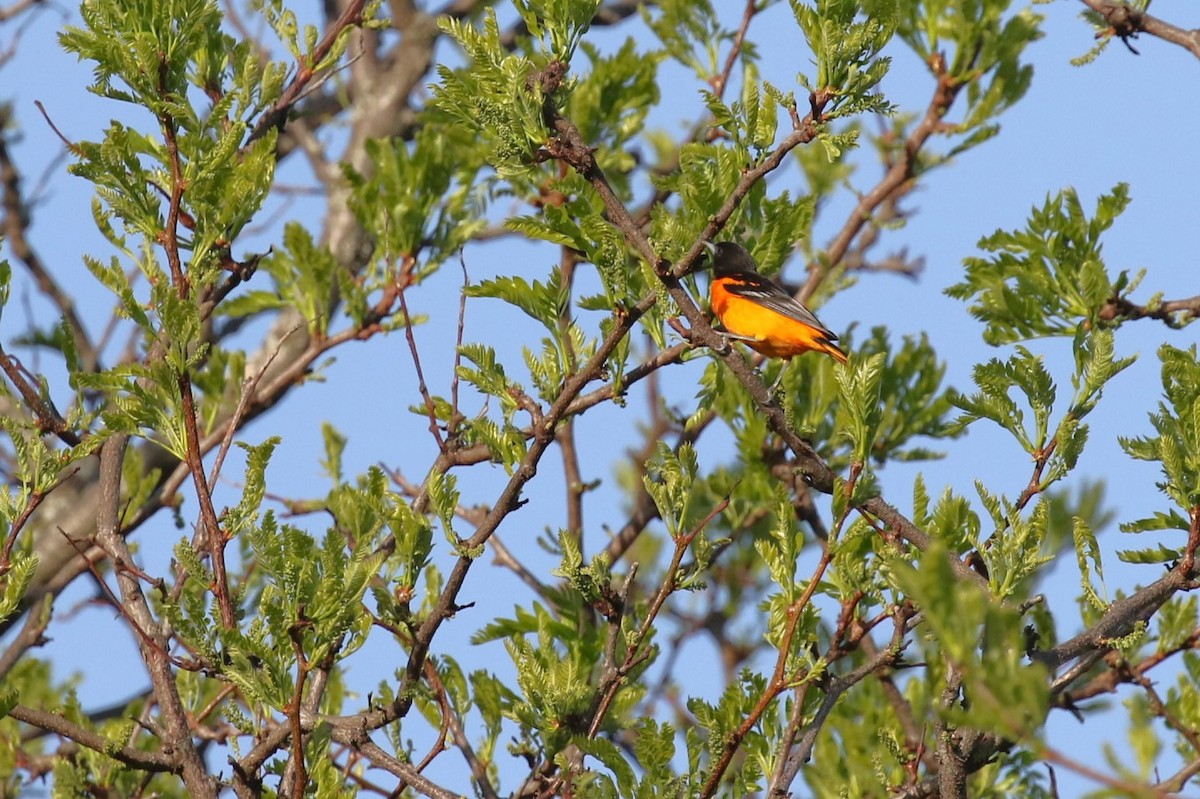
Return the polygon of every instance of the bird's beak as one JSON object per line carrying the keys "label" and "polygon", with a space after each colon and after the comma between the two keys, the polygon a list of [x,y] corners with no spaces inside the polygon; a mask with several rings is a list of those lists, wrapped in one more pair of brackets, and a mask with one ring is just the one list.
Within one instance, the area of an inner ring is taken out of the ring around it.
{"label": "bird's beak", "polygon": [[709,241],[703,242],[703,246],[708,253],[710,264],[714,263],[717,255],[717,247],[713,242]]}

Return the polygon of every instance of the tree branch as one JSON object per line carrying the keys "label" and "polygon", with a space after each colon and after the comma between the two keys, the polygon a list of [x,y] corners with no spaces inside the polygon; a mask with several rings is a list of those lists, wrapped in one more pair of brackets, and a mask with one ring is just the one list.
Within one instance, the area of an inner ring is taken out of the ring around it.
{"label": "tree branch", "polygon": [[138,579],[123,566],[135,563],[119,527],[121,472],[129,436],[116,432],[103,443],[100,453],[100,501],[97,510],[97,543],[106,550],[113,563],[124,609],[131,619],[152,641],[143,636],[136,636],[137,645],[148,670],[163,723],[165,741],[175,753],[181,775],[190,794],[198,799],[217,799],[216,786],[191,738],[186,711],[176,688],[165,636],[153,616]]}
{"label": "tree branch", "polygon": [[1184,299],[1162,301],[1152,305],[1139,305],[1122,296],[1110,298],[1099,312],[1099,318],[1106,320],[1133,320],[1147,318],[1163,321],[1168,327],[1178,329],[1200,316],[1200,295]]}
{"label": "tree branch", "polygon": [[272,107],[259,118],[246,142],[246,146],[263,137],[269,130],[282,128],[295,104],[302,98],[308,85],[316,76],[314,69],[332,49],[337,40],[348,28],[361,26],[365,21],[362,14],[367,0],[350,0],[341,14],[317,44],[311,55],[300,59],[295,76]]}
{"label": "tree branch", "polygon": [[1105,19],[1109,26],[1108,30],[1097,35],[1097,39],[1103,36],[1116,36],[1128,44],[1128,40],[1143,32],[1184,48],[1200,59],[1200,30],[1181,28],[1149,14],[1131,7],[1125,3],[1112,0],[1080,0],[1087,6]]}
{"label": "tree branch", "polygon": [[179,773],[181,769],[179,759],[163,752],[147,751],[127,746],[114,747],[112,740],[70,722],[59,713],[51,713],[16,704],[8,714],[19,721],[69,740],[87,748],[103,754],[133,768],[152,773]]}

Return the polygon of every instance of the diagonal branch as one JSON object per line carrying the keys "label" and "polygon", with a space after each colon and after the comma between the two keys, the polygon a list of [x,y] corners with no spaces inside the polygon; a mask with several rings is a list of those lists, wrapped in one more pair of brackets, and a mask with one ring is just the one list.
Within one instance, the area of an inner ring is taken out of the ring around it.
{"label": "diagonal branch", "polygon": [[943,121],[959,92],[966,84],[954,80],[946,74],[944,60],[938,58],[931,65],[938,78],[934,93],[921,120],[912,130],[882,179],[872,189],[862,196],[825,252],[824,266],[817,262],[810,264],[808,277],[797,297],[803,302],[810,298],[830,266],[842,262],[850,251],[853,243],[879,209],[894,206],[900,198],[911,191],[920,153],[933,135],[942,129]]}
{"label": "diagonal branch", "polygon": [[324,59],[347,29],[360,26],[364,23],[363,11],[367,0],[351,0],[308,57],[301,57],[296,74],[273,106],[259,118],[245,144],[252,144],[273,129],[281,130],[295,104],[303,97],[307,87],[317,75],[314,67]]}
{"label": "diagonal branch", "polygon": [[132,768],[152,773],[178,773],[180,769],[178,759],[162,751],[147,751],[127,746],[114,746],[114,742],[104,736],[70,722],[62,714],[43,711],[17,704],[7,715],[24,723],[67,739],[87,748],[104,754]]}

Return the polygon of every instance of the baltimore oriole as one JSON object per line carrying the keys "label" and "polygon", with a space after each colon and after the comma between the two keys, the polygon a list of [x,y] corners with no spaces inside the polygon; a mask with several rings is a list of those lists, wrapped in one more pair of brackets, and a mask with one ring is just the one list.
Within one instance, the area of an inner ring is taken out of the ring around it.
{"label": "baltimore oriole", "polygon": [[705,243],[712,256],[713,276],[710,286],[710,306],[721,324],[732,337],[745,341],[749,347],[766,356],[787,359],[811,350],[826,353],[843,364],[848,362],[848,355],[833,343],[838,337],[823,325],[816,316],[784,289],[757,272],[755,263],[748,251],[736,242]]}

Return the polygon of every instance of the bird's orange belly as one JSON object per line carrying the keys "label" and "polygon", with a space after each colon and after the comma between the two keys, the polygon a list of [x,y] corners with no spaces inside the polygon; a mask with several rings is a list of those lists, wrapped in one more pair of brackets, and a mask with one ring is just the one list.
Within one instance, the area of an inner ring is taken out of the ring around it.
{"label": "bird's orange belly", "polygon": [[769,357],[787,358],[815,349],[824,349],[823,342],[818,340],[819,333],[811,327],[744,299],[731,298],[723,292],[713,298],[712,307],[726,329],[733,334],[750,338],[746,343],[751,348]]}

